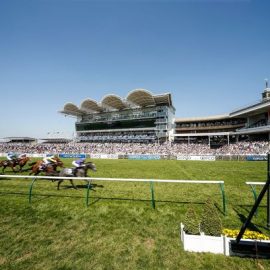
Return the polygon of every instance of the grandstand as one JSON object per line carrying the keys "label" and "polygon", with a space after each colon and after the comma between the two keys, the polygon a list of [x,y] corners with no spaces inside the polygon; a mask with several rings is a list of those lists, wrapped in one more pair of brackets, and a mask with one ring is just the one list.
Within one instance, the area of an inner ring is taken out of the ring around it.
{"label": "grandstand", "polygon": [[172,103],[172,98],[170,93],[154,95],[150,91],[142,89],[136,89],[129,92],[126,98],[122,98],[113,94],[105,95],[100,102],[90,99],[84,99],[79,107],[70,102],[65,104],[63,109],[60,112],[65,115],[77,118],[75,125],[76,135],[75,140],[68,139],[65,135],[60,132],[50,132],[47,138],[38,139],[27,137],[7,137],[1,139],[1,143],[17,143],[36,144],[37,142],[45,144],[59,144],[75,142],[88,143],[145,143],[156,143],[171,142],[189,144],[203,144],[213,149],[228,145],[232,143],[270,141],[270,89],[267,82],[264,90],[263,90],[261,99],[254,103],[232,111],[231,113],[202,117],[175,118],[175,109]]}
{"label": "grandstand", "polygon": [[270,140],[270,89],[268,86],[268,81],[266,81],[266,86],[262,94],[262,99],[257,102],[239,109],[235,110],[230,113],[231,118],[241,117],[247,119],[244,127],[240,129],[236,130],[235,135],[248,135],[251,139],[255,139]]}
{"label": "grandstand", "polygon": [[227,144],[228,144],[245,140],[256,141],[262,140],[269,141],[270,135],[270,89],[268,86],[268,82],[266,82],[266,86],[262,94],[262,99],[252,104],[239,109],[235,110],[228,114],[204,117],[190,118],[176,118],[175,123],[175,142],[194,143],[205,143],[214,148]]}
{"label": "grandstand", "polygon": [[11,143],[36,143],[37,141],[37,139],[30,137],[6,137],[2,139],[2,142]]}
{"label": "grandstand", "polygon": [[232,135],[237,129],[245,126],[246,120],[245,118],[237,118],[233,119],[228,115],[220,115],[204,117],[184,118],[177,118],[175,121],[175,142],[190,143],[202,143],[209,144],[212,148],[218,147],[225,144],[229,144],[231,142],[235,142],[236,137]]}
{"label": "grandstand", "polygon": [[113,94],[105,95],[100,102],[90,99],[84,99],[79,107],[72,103],[67,103],[60,112],[66,115],[78,118],[75,125],[77,136],[77,142],[152,142],[157,141],[162,142],[172,140],[174,131],[173,128],[175,109],[172,104],[171,93],[166,93],[157,95],[153,95],[150,91],[142,89],[136,89],[129,92],[125,99]]}
{"label": "grandstand", "polygon": [[77,135],[75,139],[79,142],[112,142],[131,143],[138,142],[143,143],[173,141],[177,143],[200,143],[207,144],[212,148],[217,148],[224,145],[241,141],[256,140],[254,141],[264,140],[268,141],[270,137],[270,89],[266,81],[266,86],[262,94],[262,99],[255,103],[233,111],[226,114],[202,117],[180,118],[175,118],[175,109],[172,104],[172,98],[170,93],[154,95],[148,90],[140,89],[136,89],[128,93],[125,99],[113,94],[106,95],[100,102],[90,99],[84,99],[79,107],[72,103],[66,103],[60,112],[66,115],[78,118],[75,125]]}

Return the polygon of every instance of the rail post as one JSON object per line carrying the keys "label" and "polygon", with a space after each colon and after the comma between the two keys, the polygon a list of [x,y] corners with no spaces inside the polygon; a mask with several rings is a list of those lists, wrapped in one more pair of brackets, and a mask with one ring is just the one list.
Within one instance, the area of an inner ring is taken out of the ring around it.
{"label": "rail post", "polygon": [[90,206],[89,205],[89,195],[91,184],[91,180],[88,180],[87,188],[86,193],[86,207]]}
{"label": "rail post", "polygon": [[226,214],[226,198],[225,194],[224,183],[220,183],[220,188],[222,196],[223,210],[225,216]]}
{"label": "rail post", "polygon": [[[256,187],[252,185],[250,185],[253,195],[255,201],[256,203],[257,198]],[[258,211],[258,209],[256,209],[255,214],[256,218],[257,217]]]}
{"label": "rail post", "polygon": [[151,204],[153,209],[155,209],[155,205],[154,190],[154,185],[152,181],[150,181],[150,185],[151,195]]}
{"label": "rail post", "polygon": [[29,194],[29,202],[31,205],[32,199],[32,192],[34,183],[37,179],[38,178],[34,178],[31,183],[30,185]]}

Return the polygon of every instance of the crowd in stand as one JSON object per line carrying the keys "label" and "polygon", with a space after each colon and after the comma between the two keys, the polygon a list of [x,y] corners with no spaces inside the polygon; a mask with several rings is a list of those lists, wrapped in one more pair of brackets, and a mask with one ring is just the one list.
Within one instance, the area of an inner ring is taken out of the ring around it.
{"label": "crowd in stand", "polygon": [[172,143],[168,142],[160,144],[154,143],[80,143],[75,142],[65,143],[50,144],[46,143],[37,143],[33,144],[27,143],[0,143],[0,153],[6,153],[12,151],[19,153],[31,153],[35,154],[50,153],[63,153],[74,154],[78,153],[97,154],[141,154],[176,155],[250,155],[267,154],[269,151],[269,141],[254,141],[252,142],[241,142],[225,145],[217,149],[213,149],[207,144],[188,144]]}

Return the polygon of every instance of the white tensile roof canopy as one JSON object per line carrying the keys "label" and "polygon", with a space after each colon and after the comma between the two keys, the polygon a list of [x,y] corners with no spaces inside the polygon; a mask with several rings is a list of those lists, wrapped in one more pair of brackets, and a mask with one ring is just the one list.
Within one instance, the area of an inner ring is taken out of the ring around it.
{"label": "white tensile roof canopy", "polygon": [[87,112],[102,112],[103,110],[104,109],[100,106],[99,105],[95,100],[89,99],[87,99],[82,102],[80,107],[82,111]]}
{"label": "white tensile roof canopy", "polygon": [[62,113],[68,115],[78,116],[83,115],[89,113],[98,113],[108,111],[117,111],[126,109],[130,108],[141,107],[148,107],[162,105],[172,106],[171,94],[169,93],[154,95],[149,91],[144,89],[137,89],[130,91],[125,99],[113,94],[110,94],[103,97],[100,103],[94,100],[88,98],[82,101],[80,108],[71,102],[65,104],[63,110],[59,111]]}
{"label": "white tensile roof canopy", "polygon": [[129,107],[120,97],[112,94],[106,96],[102,99],[101,103],[104,108],[112,108],[117,110],[121,110]]}

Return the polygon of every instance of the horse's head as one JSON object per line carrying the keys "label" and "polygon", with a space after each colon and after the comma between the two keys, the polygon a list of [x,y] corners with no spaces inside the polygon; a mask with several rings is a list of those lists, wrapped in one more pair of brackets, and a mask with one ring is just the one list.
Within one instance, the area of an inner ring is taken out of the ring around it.
{"label": "horse's head", "polygon": [[55,158],[56,162],[55,163],[56,166],[63,167],[64,164],[63,163],[60,158],[56,157]]}
{"label": "horse's head", "polygon": [[20,158],[20,161],[27,162],[30,160],[30,157],[24,156]]}
{"label": "horse's head", "polygon": [[22,167],[31,159],[25,155],[26,156],[22,156],[20,159],[19,157],[18,164]]}
{"label": "horse's head", "polygon": [[84,167],[88,169],[90,169],[94,171],[98,170],[96,169],[96,165],[92,162],[88,162],[84,164],[86,165]]}

